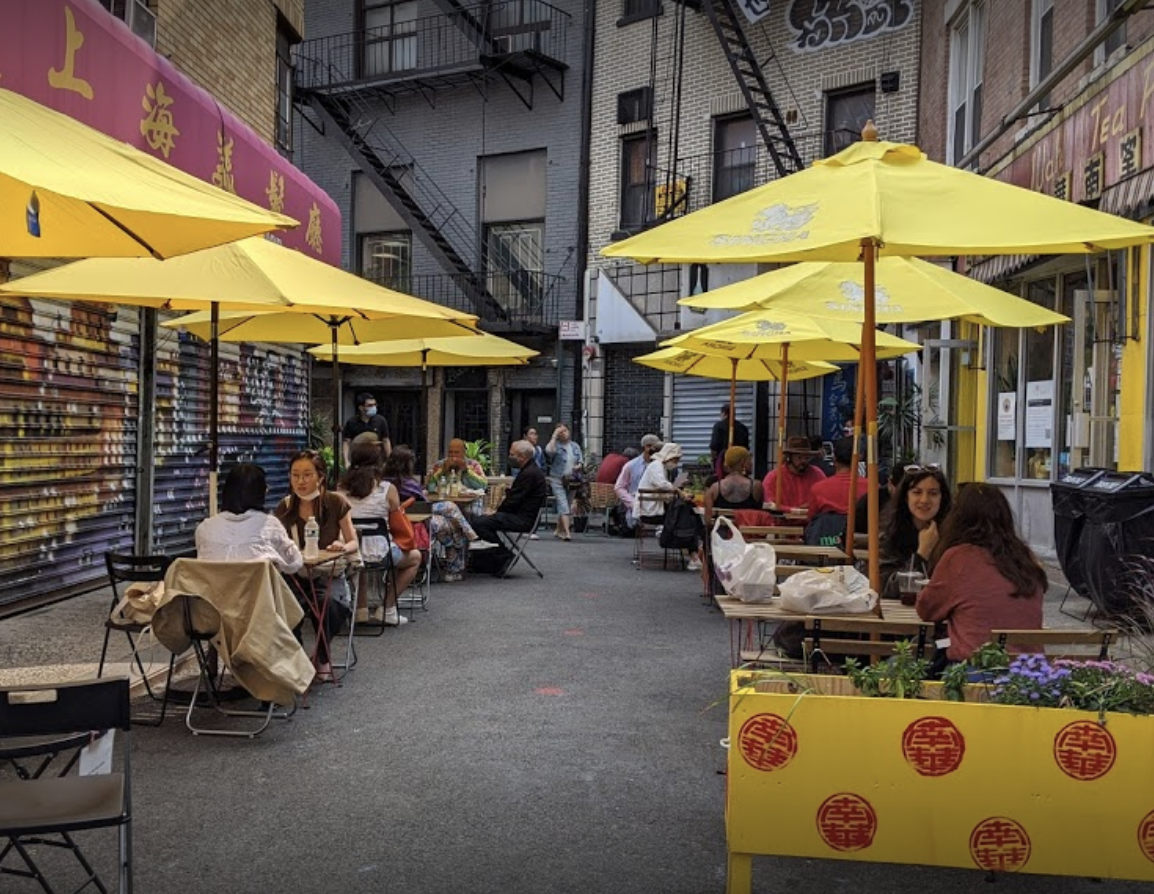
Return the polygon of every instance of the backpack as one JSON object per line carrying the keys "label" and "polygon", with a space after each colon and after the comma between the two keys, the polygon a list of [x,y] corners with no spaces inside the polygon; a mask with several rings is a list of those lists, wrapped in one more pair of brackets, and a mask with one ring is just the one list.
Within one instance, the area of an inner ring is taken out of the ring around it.
{"label": "backpack", "polygon": [[841,548],[845,539],[847,517],[841,514],[830,512],[823,512],[814,517],[807,525],[804,532],[804,544],[815,546],[829,546]]}
{"label": "backpack", "polygon": [[675,497],[666,507],[661,532],[658,539],[659,546],[665,549],[683,549],[694,551],[698,550],[704,530],[703,522],[694,509],[693,505],[679,497]]}

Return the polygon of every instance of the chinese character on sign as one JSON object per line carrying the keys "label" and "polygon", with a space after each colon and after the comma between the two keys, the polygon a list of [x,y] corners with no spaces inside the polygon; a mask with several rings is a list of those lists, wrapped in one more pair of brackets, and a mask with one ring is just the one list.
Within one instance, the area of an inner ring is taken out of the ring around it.
{"label": "chinese character on sign", "polygon": [[217,132],[217,144],[218,160],[211,179],[213,184],[227,191],[235,194],[235,185],[232,167],[232,154],[234,146],[234,139],[225,137],[223,129]]}
{"label": "chinese character on sign", "polygon": [[66,27],[64,64],[61,69],[49,68],[47,75],[49,85],[56,89],[74,91],[89,101],[93,99],[93,90],[89,82],[76,76],[74,70],[76,54],[84,43],[85,38],[83,34],[76,26],[73,11],[66,5],[64,9]]}
{"label": "chinese character on sign", "polygon": [[1066,171],[1053,181],[1053,196],[1061,200],[1070,200],[1071,196],[1071,191],[1072,175],[1070,171]]}
{"label": "chinese character on sign", "polygon": [[1123,178],[1131,176],[1137,173],[1140,167],[1141,151],[1141,131],[1139,127],[1129,133],[1122,136],[1118,143],[1119,155],[1119,177]]}
{"label": "chinese character on sign", "polygon": [[273,170],[270,174],[269,184],[265,191],[268,198],[269,206],[270,210],[279,213],[283,212],[284,208],[285,186],[283,176]]}
{"label": "chinese character on sign", "polygon": [[1103,154],[1100,152],[1087,158],[1083,172],[1084,180],[1084,200],[1094,200],[1099,198],[1102,192],[1104,175],[1103,166]]}
{"label": "chinese character on sign", "polygon": [[314,202],[311,207],[309,213],[309,219],[305,238],[308,245],[318,254],[323,254],[323,243],[321,227],[321,213],[318,205]]}
{"label": "chinese character on sign", "polygon": [[142,99],[142,107],[146,113],[140,124],[140,130],[151,148],[158,150],[167,158],[174,147],[174,137],[180,135],[180,131],[175,127],[171,107],[174,101],[164,90],[163,83],[158,81],[155,88],[150,84],[146,87],[146,94]]}

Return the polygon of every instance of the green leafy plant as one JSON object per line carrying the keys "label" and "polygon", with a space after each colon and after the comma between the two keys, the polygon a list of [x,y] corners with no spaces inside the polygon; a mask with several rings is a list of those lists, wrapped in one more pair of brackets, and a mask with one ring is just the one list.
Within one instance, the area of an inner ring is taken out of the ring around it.
{"label": "green leafy plant", "polygon": [[339,460],[335,455],[332,443],[331,423],[329,417],[319,414],[314,414],[310,419],[307,438],[308,448],[317,450],[329,471],[330,479],[334,481],[338,478],[341,470]]}
{"label": "green leafy plant", "polygon": [[929,670],[929,661],[914,657],[912,641],[903,640],[894,644],[894,656],[888,660],[864,666],[854,658],[845,659],[844,669],[854,686],[867,696],[909,699],[918,697]]}
{"label": "green leafy plant", "polygon": [[490,469],[490,459],[495,445],[491,442],[484,439],[477,439],[477,440],[465,442],[465,454],[467,459],[477,461],[483,469]]}

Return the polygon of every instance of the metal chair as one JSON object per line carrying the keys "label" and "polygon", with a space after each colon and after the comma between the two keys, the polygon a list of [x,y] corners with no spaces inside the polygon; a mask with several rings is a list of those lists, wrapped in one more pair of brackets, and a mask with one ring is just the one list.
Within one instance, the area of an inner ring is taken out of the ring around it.
{"label": "metal chair", "polygon": [[[361,542],[367,537],[382,537],[386,540],[385,554],[380,560],[365,559],[362,549],[361,566],[365,572],[367,585],[366,608],[375,597],[383,612],[389,576],[391,576],[395,589],[396,573],[390,557],[392,540],[388,527],[387,519],[378,517],[356,517],[351,520]],[[347,660],[355,664],[355,650],[353,650],[353,636],[358,635],[378,637],[383,635],[386,626],[382,623],[360,624],[361,634],[356,634],[355,607],[360,594],[353,600],[354,610],[350,623],[349,644],[350,654]]]}
{"label": "metal chair", "polygon": [[150,624],[126,616],[122,605],[123,589],[134,583],[156,584],[163,581],[165,573],[176,556],[154,555],[143,556],[106,552],[105,559],[112,596],[111,608],[105,620],[105,633],[97,673],[98,678],[102,677],[107,657],[110,638],[115,630],[124,633],[131,649],[130,669],[134,663],[139,672],[148,697],[161,705],[159,717],[154,720],[136,719],[137,725],[159,726],[164,720],[169,700],[168,687],[172,678],[176,656],[170,653],[163,693],[154,690],[139,652],[139,640]]}
{"label": "metal chair", "polygon": [[511,554],[499,576],[503,578],[508,577],[511,570],[523,559],[537,574],[539,578],[543,579],[544,575],[527,554],[526,549],[531,540],[531,536],[539,526],[545,510],[543,504],[538,510],[534,524],[527,531],[517,532],[500,530],[496,532],[502,544]]}
{"label": "metal chair", "polygon": [[[93,883],[102,893],[108,889],[72,836],[76,832],[105,828],[118,828],[118,890],[123,894],[132,892],[130,703],[128,678],[120,677],[58,684],[25,685],[0,688],[0,758],[16,766],[18,779],[0,781],[0,837],[8,840],[0,852],[0,874],[34,879],[47,894],[55,891],[33,857],[32,848],[47,847],[70,851],[88,877],[77,891]],[[80,749],[93,743],[97,739],[111,735],[108,767],[98,766],[90,774],[82,775]],[[47,776],[45,761],[35,773],[21,773],[22,759],[51,757],[63,751],[75,752],[58,776]],[[122,771],[112,772],[112,755],[119,737]],[[5,863],[12,854],[20,860]]]}

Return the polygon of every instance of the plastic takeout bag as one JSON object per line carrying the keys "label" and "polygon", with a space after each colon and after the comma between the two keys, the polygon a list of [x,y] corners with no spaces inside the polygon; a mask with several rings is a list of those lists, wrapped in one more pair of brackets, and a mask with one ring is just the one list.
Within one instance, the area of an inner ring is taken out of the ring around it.
{"label": "plastic takeout bag", "polygon": [[[776,583],[776,553],[772,545],[758,542],[747,543],[737,528],[725,517],[717,517],[711,536],[711,550],[715,572],[727,593],[745,602],[766,602],[773,596]],[[729,536],[724,538],[720,532],[728,528]]]}
{"label": "plastic takeout bag", "polygon": [[849,564],[823,568],[816,568],[796,573],[783,581],[779,588],[782,609],[805,614],[864,614],[875,610],[878,600],[878,594],[870,588],[868,578]]}

